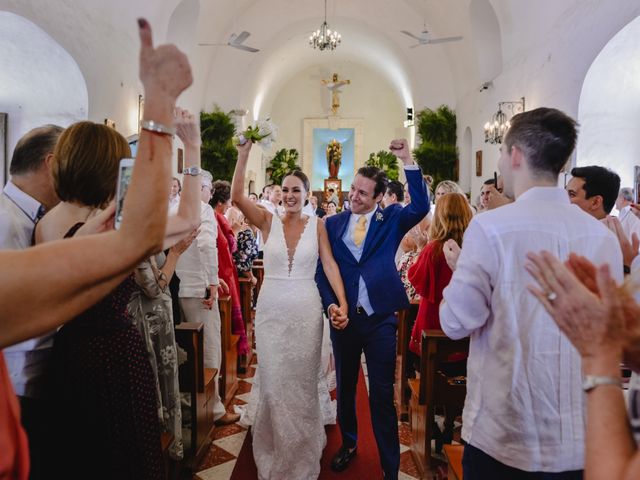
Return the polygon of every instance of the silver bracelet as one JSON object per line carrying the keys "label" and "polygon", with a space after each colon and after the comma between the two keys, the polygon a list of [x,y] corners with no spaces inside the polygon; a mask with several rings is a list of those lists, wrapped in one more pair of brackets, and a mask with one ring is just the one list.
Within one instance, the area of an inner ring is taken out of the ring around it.
{"label": "silver bracelet", "polygon": [[585,375],[583,381],[583,390],[588,393],[594,389],[599,386],[606,385],[613,385],[621,387],[621,381],[619,377],[605,376],[589,375]]}
{"label": "silver bracelet", "polygon": [[141,129],[156,133],[173,136],[174,136],[177,130],[173,127],[169,127],[165,125],[155,121],[151,120],[143,120],[141,123]]}

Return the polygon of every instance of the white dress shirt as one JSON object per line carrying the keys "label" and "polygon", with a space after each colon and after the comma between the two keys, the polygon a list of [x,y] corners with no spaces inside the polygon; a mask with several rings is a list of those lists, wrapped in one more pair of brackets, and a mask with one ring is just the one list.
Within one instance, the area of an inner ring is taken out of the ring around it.
{"label": "white dress shirt", "polygon": [[464,236],[462,251],[450,284],[444,291],[444,301],[440,309],[441,327],[449,337],[456,339],[471,336],[467,373],[467,394],[463,414],[462,439],[504,464],[527,471],[561,472],[584,469],[584,396],[581,386],[582,381],[580,356],[526,286],[536,284],[525,268],[527,253],[545,250],[564,260],[572,252],[585,256],[597,265],[608,263],[616,281],[622,280],[622,256],[617,239],[603,224],[570,203],[565,190],[554,187],[535,187],[528,190],[513,203],[474,217]]}
{"label": "white dress shirt", "polygon": [[185,252],[179,257],[176,267],[176,272],[180,280],[179,297],[186,298],[204,298],[208,285],[219,285],[218,272],[217,235],[217,223],[213,209],[209,204],[201,202],[201,223],[197,237]]}
{"label": "white dress shirt", "polygon": [[[49,334],[22,342],[4,349],[4,354],[10,377],[17,395],[36,398],[41,396],[41,379],[43,368],[50,356],[55,331]],[[5,186],[0,198],[0,249],[24,249],[30,247],[35,224],[41,204],[9,181]]]}
{"label": "white dress shirt", "polygon": [[[359,261],[362,255],[368,231],[371,224],[371,219],[378,208],[374,208],[372,211],[362,215],[352,213],[350,216],[348,226],[342,238],[345,244],[355,258]],[[374,311],[369,299],[367,288],[362,276],[359,277],[359,289],[357,305],[363,307],[367,315],[372,315]],[[357,222],[361,216],[366,217],[365,232],[365,236],[360,246],[356,246],[353,237]]]}
{"label": "white dress shirt", "polygon": [[630,206],[625,206],[619,213],[618,217],[626,236],[630,241],[632,238],[632,234],[635,233],[640,240],[640,221],[632,211]]}

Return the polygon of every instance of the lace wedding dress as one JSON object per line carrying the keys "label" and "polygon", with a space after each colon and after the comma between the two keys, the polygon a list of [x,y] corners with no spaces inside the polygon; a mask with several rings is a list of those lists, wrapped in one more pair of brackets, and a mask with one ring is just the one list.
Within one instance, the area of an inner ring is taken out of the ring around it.
{"label": "lace wedding dress", "polygon": [[264,248],[264,278],[257,304],[255,326],[260,384],[252,430],[254,456],[260,480],[309,480],[318,478],[320,470],[320,460],[326,441],[318,391],[318,379],[323,331],[322,305],[314,278],[318,259],[317,218],[309,218],[301,236],[293,251],[287,251],[282,222],[277,215],[273,215],[270,234]]}

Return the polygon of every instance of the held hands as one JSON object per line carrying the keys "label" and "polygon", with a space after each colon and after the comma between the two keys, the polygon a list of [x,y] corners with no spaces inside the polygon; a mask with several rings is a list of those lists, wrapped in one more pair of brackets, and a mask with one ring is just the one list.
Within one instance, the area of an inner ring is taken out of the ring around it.
{"label": "held hands", "polygon": [[340,307],[334,304],[328,308],[329,318],[332,326],[338,330],[345,329],[349,321],[348,316],[348,305],[343,305]]}
{"label": "held hands", "polygon": [[176,107],[174,113],[174,125],[176,128],[176,134],[185,146],[185,148],[191,147],[195,148],[199,148],[201,144],[201,140],[199,120],[196,120],[195,116],[185,109]]}
{"label": "held hands", "polygon": [[461,252],[461,248],[453,239],[449,239],[444,243],[443,247],[443,251],[447,264],[453,272],[455,271],[457,266],[457,262]]}
{"label": "held hands", "polygon": [[145,19],[141,18],[138,21],[141,44],[140,55],[140,78],[144,87],[146,96],[158,95],[160,99],[164,96],[170,102],[174,103],[178,96],[188,87],[192,84],[193,80],[191,69],[187,57],[173,45],[163,45],[156,48],[153,47],[151,27]]}
{"label": "held hands", "polygon": [[406,139],[395,139],[390,142],[389,150],[398,158],[402,161],[404,165],[410,165],[414,163],[412,157],[411,152],[409,148],[408,143]]}

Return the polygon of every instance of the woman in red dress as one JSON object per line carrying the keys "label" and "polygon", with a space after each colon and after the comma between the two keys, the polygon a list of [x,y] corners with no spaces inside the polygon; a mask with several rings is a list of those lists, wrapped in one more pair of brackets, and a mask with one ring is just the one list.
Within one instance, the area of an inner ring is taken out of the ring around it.
{"label": "woman in red dress", "polygon": [[423,330],[434,329],[441,329],[439,314],[439,306],[442,299],[442,292],[451,280],[452,272],[446,262],[443,252],[443,244],[451,238],[461,245],[464,232],[472,218],[473,214],[465,195],[457,193],[448,193],[438,199],[437,206],[433,220],[429,228],[429,243],[424,247],[415,263],[411,266],[408,272],[408,278],[421,298],[416,320],[414,324],[409,345],[410,350],[420,356],[421,351],[421,338]]}
{"label": "woman in red dress", "polygon": [[232,308],[232,333],[240,336],[238,347],[238,355],[246,355],[249,350],[242,314],[240,295],[240,290],[238,274],[232,256],[237,248],[236,238],[229,223],[224,215],[231,206],[231,187],[230,182],[219,180],[213,183],[213,191],[211,202],[215,212],[218,229],[217,240],[218,262],[218,276],[228,285]]}

